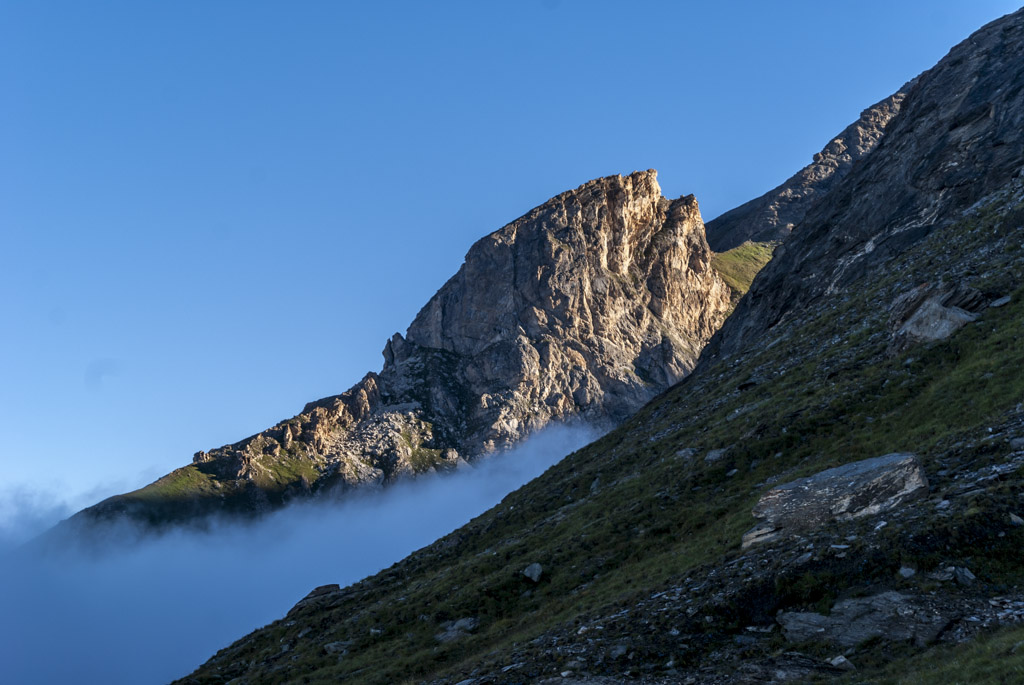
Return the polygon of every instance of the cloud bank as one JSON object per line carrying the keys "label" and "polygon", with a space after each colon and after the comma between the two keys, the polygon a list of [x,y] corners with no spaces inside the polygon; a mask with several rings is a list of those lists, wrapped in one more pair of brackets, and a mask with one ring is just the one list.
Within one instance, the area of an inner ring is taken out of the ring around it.
{"label": "cloud bank", "polygon": [[[0,558],[0,641],[4,652],[3,679],[7,682],[30,683],[96,682],[141,684],[166,682],[187,674],[222,647],[282,615],[314,587],[328,583],[351,584],[390,565],[463,524],[598,435],[590,429],[555,426],[541,432],[515,449],[448,476],[423,478],[362,497],[293,506],[251,525],[221,525],[208,532],[177,532],[96,554],[81,549],[46,558],[22,549]],[[41,509],[29,500],[24,508],[29,514]]]}

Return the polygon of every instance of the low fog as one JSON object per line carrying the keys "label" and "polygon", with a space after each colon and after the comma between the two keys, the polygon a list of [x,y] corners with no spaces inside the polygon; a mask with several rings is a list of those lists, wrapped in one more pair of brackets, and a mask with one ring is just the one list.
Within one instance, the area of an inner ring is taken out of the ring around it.
{"label": "low fog", "polygon": [[[162,683],[185,675],[224,646],[285,613],[315,586],[331,583],[348,584],[379,571],[456,528],[499,502],[502,498],[596,436],[592,429],[559,427],[549,428],[515,449],[449,475],[427,477],[346,501],[295,505],[253,525],[215,526],[212,532],[176,532],[98,554],[86,549],[42,557],[23,548],[0,557],[0,641],[4,652],[3,681],[25,683],[101,682],[106,683]],[[32,499],[6,505],[25,508],[11,520],[34,521],[47,512],[34,511]]]}

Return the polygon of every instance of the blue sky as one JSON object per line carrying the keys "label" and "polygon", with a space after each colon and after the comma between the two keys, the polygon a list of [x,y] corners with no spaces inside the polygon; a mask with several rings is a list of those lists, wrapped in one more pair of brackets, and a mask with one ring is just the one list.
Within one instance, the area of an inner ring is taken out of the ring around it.
{"label": "blue sky", "polygon": [[864,109],[931,65],[979,26],[1017,8],[1014,2],[804,2],[627,3],[530,1],[510,3],[134,2],[0,2],[0,226],[5,256],[0,285],[0,519],[6,502],[67,500],[76,505],[143,484],[189,461],[193,452],[233,442],[294,414],[309,400],[343,391],[369,370],[380,370],[382,346],[457,268],[471,243],[555,194],[598,176],[656,167],[666,195],[695,193],[708,219],[782,182]]}

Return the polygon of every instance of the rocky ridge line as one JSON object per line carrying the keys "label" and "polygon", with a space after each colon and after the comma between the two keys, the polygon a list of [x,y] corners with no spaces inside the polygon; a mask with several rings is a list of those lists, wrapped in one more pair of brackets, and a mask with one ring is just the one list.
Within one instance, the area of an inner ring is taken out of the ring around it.
{"label": "rocky ridge line", "polygon": [[729,304],[729,289],[713,269],[699,209],[692,195],[673,200],[662,197],[654,170],[594,180],[554,198],[471,246],[462,267],[425,305],[404,335],[396,334],[385,344],[383,371],[369,374],[345,393],[308,403],[301,413],[241,442],[196,454],[193,463],[134,493],[109,499],[86,511],[101,518],[126,514],[155,523],[194,516],[213,509],[252,513],[304,494],[380,485],[417,474],[453,468],[478,456],[510,446],[553,421],[579,420],[613,426],[691,371],[702,347],[721,324]]}
{"label": "rocky ridge line", "polygon": [[1020,10],[985,26],[956,46],[934,67],[912,81],[898,112],[873,152],[851,168],[842,184],[811,207],[797,231],[775,252],[772,262],[759,274],[737,311],[705,352],[704,360],[735,354],[778,324],[818,299],[842,297],[846,286],[877,265],[889,262],[935,230],[958,220],[964,210],[1003,187],[1020,174],[1024,158],[1024,107],[1020,106],[1024,79],[1024,11]]}
{"label": "rocky ridge line", "polygon": [[864,110],[858,119],[836,136],[819,152],[814,154],[812,162],[774,189],[723,214],[707,224],[709,245],[718,253],[737,247],[747,241],[760,242],[783,242],[804,218],[812,206],[839,185],[855,163],[868,155],[878,144],[885,133],[886,127],[899,113],[902,101],[915,81],[910,81],[894,94]]}

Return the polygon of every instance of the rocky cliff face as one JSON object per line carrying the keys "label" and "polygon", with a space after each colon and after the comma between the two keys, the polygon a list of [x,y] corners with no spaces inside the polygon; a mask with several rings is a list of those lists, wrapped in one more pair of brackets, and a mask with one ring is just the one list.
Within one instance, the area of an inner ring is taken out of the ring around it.
{"label": "rocky cliff face", "polygon": [[474,244],[460,269],[421,310],[404,336],[397,334],[385,344],[383,371],[369,374],[346,393],[307,404],[300,414],[241,442],[194,455],[194,463],[135,493],[106,500],[89,512],[101,516],[125,513],[155,521],[192,515],[205,506],[246,510],[272,505],[305,492],[382,484],[415,474],[454,467],[463,461],[510,445],[550,422],[577,418],[613,426],[692,370],[700,350],[721,323],[729,304],[728,289],[712,268],[700,213],[692,195],[674,200],[663,198],[653,170],[595,180],[558,196]]}
{"label": "rocky cliff face", "polygon": [[802,169],[782,184],[767,193],[725,213],[708,223],[708,242],[716,252],[723,252],[738,246],[747,241],[760,242],[780,242],[788,238],[794,227],[802,222],[810,208],[838,186],[856,162],[864,158],[879,144],[889,123],[900,111],[901,103],[915,81],[911,81],[897,92],[863,111],[858,120],[839,133],[818,153],[814,155],[812,163]]}
{"label": "rocky cliff face", "polygon": [[821,298],[842,295],[850,282],[892,260],[936,230],[960,219],[967,208],[1005,187],[1021,172],[1024,156],[1024,14],[1018,12],[986,26],[950,51],[936,66],[913,81],[877,148],[849,170],[841,185],[811,207],[796,232],[779,248],[706,356],[733,354],[787,318]]}

